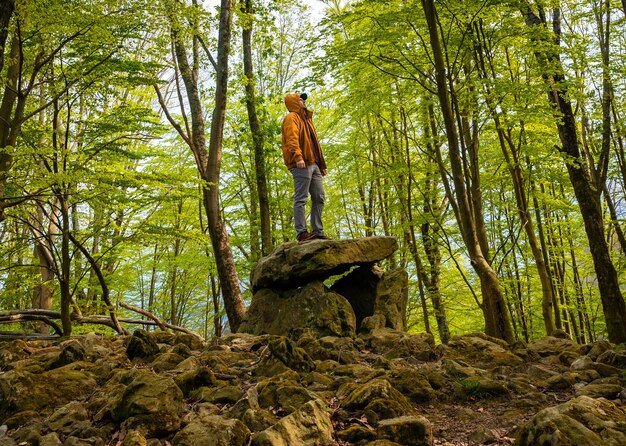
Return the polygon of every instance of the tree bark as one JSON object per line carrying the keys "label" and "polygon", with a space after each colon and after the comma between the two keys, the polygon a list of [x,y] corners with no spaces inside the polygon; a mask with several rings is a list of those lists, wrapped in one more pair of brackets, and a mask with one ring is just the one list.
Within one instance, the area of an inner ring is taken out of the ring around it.
{"label": "tree bark", "polygon": [[259,205],[261,232],[262,254],[267,256],[272,250],[271,226],[268,188],[266,174],[266,164],[264,147],[265,141],[264,134],[259,121],[256,106],[255,80],[252,58],[252,31],[254,19],[252,5],[252,0],[246,0],[242,10],[245,14],[244,24],[242,32],[244,73],[245,78],[246,104],[248,119],[253,141],[256,183]]}
{"label": "tree bark", "polygon": [[[553,310],[553,298],[551,278],[545,262],[543,253],[537,241],[531,214],[529,210],[525,184],[521,169],[519,152],[513,142],[509,128],[506,132],[502,125],[491,87],[485,81],[485,87],[488,103],[496,129],[501,149],[506,161],[513,184],[519,217],[527,236],[527,240],[534,258],[536,269],[540,279],[542,290],[542,312],[546,334],[551,335],[555,328],[554,320],[552,316]],[[482,23],[477,23],[474,28],[478,45],[475,49],[475,58],[484,78],[490,73],[495,80],[496,75],[490,59],[483,50],[485,37],[483,30]]]}
{"label": "tree bark", "polygon": [[[180,126],[174,123],[168,113],[168,117],[190,147],[194,155],[203,185],[202,189],[203,203],[207,217],[207,225],[216,262],[218,276],[223,294],[223,299],[231,330],[236,332],[246,312],[233,257],[228,234],[221,216],[219,193],[219,187],[223,134],[227,101],[228,75],[228,64],[232,19],[232,0],[221,0],[220,21],[218,36],[217,70],[216,75],[215,106],[212,117],[208,151],[206,144],[204,114],[197,83],[197,74],[189,64],[185,47],[179,35],[176,12],[169,17],[172,22],[172,36],[175,55],[185,87],[190,110],[191,124],[191,135],[186,135]],[[162,107],[167,108],[156,87]],[[194,29],[194,34],[199,30]]]}
{"label": "tree bark", "polygon": [[470,258],[471,264],[480,280],[483,299],[482,308],[485,321],[485,328],[486,334],[503,339],[509,342],[513,342],[513,335],[506,305],[500,284],[497,275],[487,260],[488,257],[481,246],[476,227],[472,220],[472,214],[469,194],[466,187],[463,166],[460,155],[458,134],[448,93],[445,64],[439,38],[437,23],[437,15],[433,0],[421,0],[428,26],[436,76],[437,92],[442,113],[448,142],[448,147],[454,186],[454,196],[449,196],[451,201],[456,198],[455,214]]}
{"label": "tree bark", "polygon": [[[33,296],[32,307],[38,309],[52,310],[54,288],[50,286],[50,282],[54,277],[54,268],[55,268],[53,255],[50,246],[50,241],[53,236],[56,228],[54,224],[49,225],[48,235],[44,233],[43,224],[43,211],[38,206],[36,215],[34,219],[33,230],[35,237],[35,241],[34,254],[39,263],[40,278],[38,285],[35,286],[35,291]],[[43,333],[48,333],[48,327],[43,323],[38,326],[38,332]]]}
{"label": "tree bark", "polygon": [[[602,185],[593,184],[580,150],[574,112],[565,85],[567,84],[559,54],[545,50],[546,45],[536,45],[535,54],[543,71],[542,76],[548,88],[547,94],[557,116],[557,127],[561,144],[558,150],[567,156],[566,168],[582,215],[596,274],[609,340],[614,343],[626,342],[626,305],[620,290],[618,276],[610,256],[610,250],[605,238],[601,199]],[[523,2],[522,12],[529,28],[546,27],[545,18],[541,17],[533,12],[528,2]],[[536,40],[546,40],[544,36]]]}
{"label": "tree bark", "polygon": [[14,0],[4,0],[0,5],[0,72],[2,72],[4,60],[5,47],[9,32],[9,24],[14,12]]}

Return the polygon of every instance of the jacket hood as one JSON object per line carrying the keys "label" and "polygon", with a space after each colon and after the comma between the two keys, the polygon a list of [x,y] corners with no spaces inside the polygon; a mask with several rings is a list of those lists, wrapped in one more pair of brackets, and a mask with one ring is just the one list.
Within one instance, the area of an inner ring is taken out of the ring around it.
{"label": "jacket hood", "polygon": [[284,99],[285,105],[289,112],[295,112],[304,119],[310,119],[313,115],[313,111],[303,108],[300,103],[300,95],[297,93],[293,93],[291,94],[287,94]]}
{"label": "jacket hood", "polygon": [[296,93],[292,93],[294,94],[289,94],[285,96],[284,101],[287,109],[291,112],[301,113],[303,109],[303,108],[300,103],[300,95]]}

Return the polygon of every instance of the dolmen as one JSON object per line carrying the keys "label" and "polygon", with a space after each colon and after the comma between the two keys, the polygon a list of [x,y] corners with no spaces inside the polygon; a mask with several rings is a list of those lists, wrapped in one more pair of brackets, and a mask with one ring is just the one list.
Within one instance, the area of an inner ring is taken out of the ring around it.
{"label": "dolmen", "polygon": [[344,336],[353,337],[362,328],[384,328],[406,331],[406,308],[408,296],[408,275],[404,269],[382,270],[378,264],[391,256],[399,248],[395,237],[369,237],[348,240],[313,240],[302,243],[294,242],[285,243],[277,248],[268,256],[260,260],[251,273],[252,302],[239,331],[257,335],[266,334],[291,336],[303,330],[318,332],[322,336]]}

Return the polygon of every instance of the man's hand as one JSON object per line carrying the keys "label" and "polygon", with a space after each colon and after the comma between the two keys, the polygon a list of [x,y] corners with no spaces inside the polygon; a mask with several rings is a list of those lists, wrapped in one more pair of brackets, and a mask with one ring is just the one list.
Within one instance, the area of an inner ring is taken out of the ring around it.
{"label": "man's hand", "polygon": [[328,170],[325,169],[321,170],[321,172],[322,176],[326,176],[327,175],[327,171]]}
{"label": "man's hand", "polygon": [[304,160],[300,160],[296,162],[296,167],[300,169],[304,169],[306,168],[306,164]]}

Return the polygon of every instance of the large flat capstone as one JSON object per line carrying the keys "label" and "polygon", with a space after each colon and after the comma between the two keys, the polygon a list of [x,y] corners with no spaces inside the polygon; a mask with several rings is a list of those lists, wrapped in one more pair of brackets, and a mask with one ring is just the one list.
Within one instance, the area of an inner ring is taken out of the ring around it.
{"label": "large flat capstone", "polygon": [[314,240],[302,243],[292,242],[281,245],[268,256],[260,260],[251,275],[252,292],[265,288],[273,288],[284,289],[295,288],[314,280],[323,280],[333,275],[340,274],[350,269],[352,266],[378,262],[390,256],[398,248],[397,241],[394,237],[369,237],[364,238],[345,240]]}

